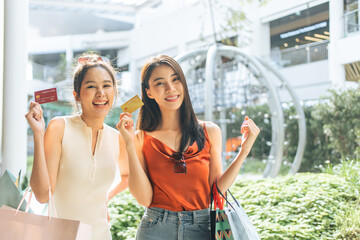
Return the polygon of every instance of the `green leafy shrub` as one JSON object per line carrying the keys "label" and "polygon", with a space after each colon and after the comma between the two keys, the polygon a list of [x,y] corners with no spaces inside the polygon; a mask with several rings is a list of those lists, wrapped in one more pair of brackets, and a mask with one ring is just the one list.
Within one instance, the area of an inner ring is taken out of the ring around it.
{"label": "green leafy shrub", "polygon": [[[230,189],[243,206],[263,240],[295,239],[300,240],[316,239],[317,240],[340,239],[348,240],[359,239],[360,229],[360,210],[359,203],[360,195],[359,191],[360,167],[359,161],[352,161],[331,167],[331,174],[325,173],[302,173],[291,176],[281,177],[273,179],[265,179],[254,181],[250,180],[238,179]],[[120,194],[110,201],[109,206],[112,227],[111,231],[114,240],[135,239],[136,230],[144,211],[143,207],[139,206],[133,197],[127,192]]]}
{"label": "green leafy shrub", "polygon": [[[328,120],[320,117],[317,113],[318,109],[324,108],[321,103],[314,105],[307,105],[303,107],[304,112],[306,120],[306,126],[307,130],[306,139],[306,146],[301,166],[299,172],[321,172],[321,166],[325,166],[325,162],[329,160],[334,164],[339,163],[340,155],[335,153],[333,149],[330,146],[330,139],[326,135],[323,130],[323,126],[327,123]],[[298,127],[297,122],[293,119],[286,122],[288,126],[286,130],[286,140],[289,141],[289,145],[285,147],[285,151],[289,158],[294,158],[297,149],[298,139]],[[289,109],[290,112],[295,111],[294,107]]]}
{"label": "green leafy shrub", "polygon": [[144,212],[144,207],[140,206],[137,202],[132,196],[129,191],[124,191],[123,193],[119,194],[109,201],[108,206],[110,218],[111,230],[113,240],[131,240],[135,239],[137,228],[140,223],[142,216]]}
{"label": "green leafy shrub", "polygon": [[[338,230],[335,236],[336,239],[353,240],[360,239],[360,199],[358,199],[354,202],[347,202],[348,206],[346,210],[342,213],[337,216],[335,220],[338,227]],[[357,195],[359,195],[360,189],[360,163],[359,159],[355,159],[357,160],[345,161],[344,160],[339,164],[334,166],[328,161],[325,171],[329,173],[338,175],[342,177],[353,186]]]}
{"label": "green leafy shrub", "polygon": [[304,173],[293,176],[281,177],[274,179],[259,180],[255,182],[251,181],[238,181],[233,185],[232,190],[241,203],[259,232],[262,240],[292,239],[334,239],[334,236],[339,234],[339,227],[340,223],[335,221],[341,216],[344,216],[350,209],[353,203],[359,198],[359,194],[355,187],[341,176],[326,174],[317,174]]}
{"label": "green leafy shrub", "polygon": [[359,202],[358,201],[352,208],[351,207],[347,209],[344,213],[336,217],[336,222],[339,227],[339,229],[336,234],[335,237],[337,239],[352,240],[356,240],[360,239],[360,209]]}
{"label": "green leafy shrub", "polygon": [[316,116],[320,119],[324,119],[325,123],[323,127],[324,132],[329,139],[330,147],[334,149],[335,152],[340,154],[342,158],[346,158],[351,159],[359,157],[360,147],[359,143],[360,139],[360,87],[346,90],[341,90],[337,91],[333,90],[330,91],[331,95],[329,101],[322,104],[317,108]]}

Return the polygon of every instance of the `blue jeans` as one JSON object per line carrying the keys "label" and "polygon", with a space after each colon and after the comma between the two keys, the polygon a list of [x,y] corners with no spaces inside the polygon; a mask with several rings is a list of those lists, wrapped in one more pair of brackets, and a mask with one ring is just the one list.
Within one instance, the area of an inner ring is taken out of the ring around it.
{"label": "blue jeans", "polygon": [[209,209],[206,209],[194,211],[188,211],[176,212],[158,208],[148,208],[145,213],[138,228],[136,239],[141,240],[210,240],[210,216]]}

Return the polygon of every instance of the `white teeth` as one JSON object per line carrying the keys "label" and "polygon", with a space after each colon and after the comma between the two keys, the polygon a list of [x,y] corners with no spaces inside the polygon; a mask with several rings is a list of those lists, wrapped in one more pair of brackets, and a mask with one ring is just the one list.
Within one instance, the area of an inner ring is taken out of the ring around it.
{"label": "white teeth", "polygon": [[180,96],[175,96],[171,98],[166,98],[166,100],[173,100],[179,97]]}
{"label": "white teeth", "polygon": [[100,103],[92,103],[95,105],[106,105],[107,102],[102,102]]}

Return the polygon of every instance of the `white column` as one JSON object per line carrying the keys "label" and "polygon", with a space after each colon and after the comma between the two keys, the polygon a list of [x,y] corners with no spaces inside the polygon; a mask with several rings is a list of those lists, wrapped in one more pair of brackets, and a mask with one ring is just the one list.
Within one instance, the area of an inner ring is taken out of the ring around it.
{"label": "white column", "polygon": [[139,68],[138,61],[134,60],[136,59],[131,59],[129,67],[129,70],[131,74],[132,83],[131,84],[131,90],[132,88],[137,95],[141,98],[141,92],[142,94],[141,85],[141,68]]}
{"label": "white column", "polygon": [[[71,70],[73,65],[73,60],[74,56],[72,44],[72,39],[70,35],[67,35],[67,39],[66,54],[66,63],[67,73],[72,71]],[[68,74],[66,74],[66,79],[73,77]]]}
{"label": "white column", "polygon": [[[4,67],[4,36],[5,18],[4,14],[5,2],[1,0],[0,5],[0,126],[2,126],[3,110],[3,95]],[[2,146],[2,127],[0,127],[0,146]],[[0,173],[1,175],[2,164],[1,166],[2,160],[2,156],[0,153]]]}
{"label": "white column", "polygon": [[330,42],[328,51],[329,67],[329,76],[332,83],[333,87],[340,86],[344,86],[345,82],[345,70],[343,65],[338,61],[338,57],[341,53],[337,51],[339,42],[344,36],[344,17],[343,19],[344,10],[343,1],[337,0],[329,0],[329,14],[330,36]]}
{"label": "white column", "polygon": [[27,124],[24,116],[27,109],[26,72],[26,65],[28,60],[27,45],[28,16],[29,6],[28,0],[5,0],[5,8],[4,53],[4,72],[3,95],[3,104],[2,143],[1,149],[2,163],[1,171],[3,172],[7,169],[16,175],[21,168],[23,175],[26,173],[27,147]]}

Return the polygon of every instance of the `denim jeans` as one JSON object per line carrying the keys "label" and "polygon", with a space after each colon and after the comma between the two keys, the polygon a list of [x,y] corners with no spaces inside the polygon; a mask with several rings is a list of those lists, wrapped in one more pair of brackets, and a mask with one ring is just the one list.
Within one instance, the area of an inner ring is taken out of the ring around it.
{"label": "denim jeans", "polygon": [[138,228],[136,239],[141,240],[210,240],[210,216],[209,209],[206,209],[194,211],[188,211],[176,212],[158,208],[148,208],[145,213]]}

